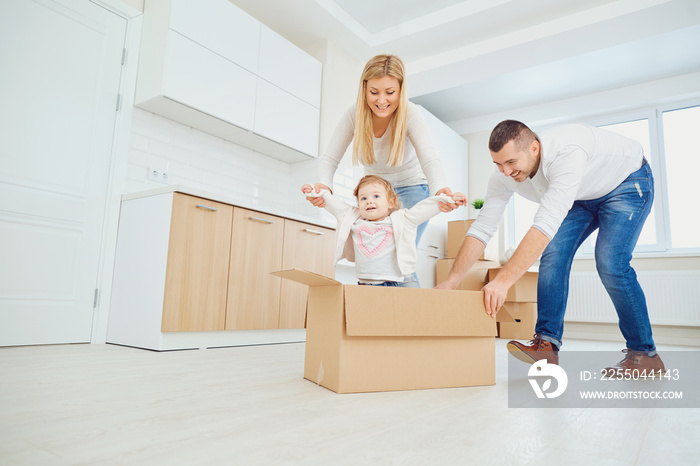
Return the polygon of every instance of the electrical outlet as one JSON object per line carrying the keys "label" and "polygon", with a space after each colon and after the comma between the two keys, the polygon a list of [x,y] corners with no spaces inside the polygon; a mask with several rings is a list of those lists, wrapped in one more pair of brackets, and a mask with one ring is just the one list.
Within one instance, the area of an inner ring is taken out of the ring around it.
{"label": "electrical outlet", "polygon": [[170,172],[166,170],[162,170],[157,168],[149,167],[148,170],[148,179],[157,182],[166,184],[170,182]]}

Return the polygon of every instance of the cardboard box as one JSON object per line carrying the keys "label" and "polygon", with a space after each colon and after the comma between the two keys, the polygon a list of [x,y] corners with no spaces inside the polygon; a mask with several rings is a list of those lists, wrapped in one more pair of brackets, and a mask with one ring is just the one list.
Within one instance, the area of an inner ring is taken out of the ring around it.
{"label": "cardboard box", "polygon": [[304,378],[338,393],[346,393],[491,385],[495,384],[495,321],[484,312],[482,292],[345,285],[330,278],[299,269],[292,269],[272,274],[309,286]]}
{"label": "cardboard box", "polygon": [[[466,235],[474,220],[466,220],[448,221],[448,235],[447,258],[453,259],[456,258],[460,248]],[[479,260],[484,260],[484,256],[483,253]]]}
{"label": "cardboard box", "polygon": [[[465,277],[458,286],[457,290],[463,290],[480,291],[488,281],[489,268],[499,267],[500,263],[493,261],[477,261],[467,273]],[[436,274],[438,284],[446,280],[456,259],[441,259],[437,261]]]}
{"label": "cardboard box", "polygon": [[537,303],[522,303],[506,302],[497,314],[498,330],[499,338],[514,339],[531,339],[535,332],[535,327],[537,319]]}
{"label": "cardboard box", "polygon": [[[509,289],[506,299],[506,302],[524,302],[537,303],[537,288],[538,272],[528,271]],[[493,280],[501,269],[500,268],[494,268],[489,270],[489,281]]]}

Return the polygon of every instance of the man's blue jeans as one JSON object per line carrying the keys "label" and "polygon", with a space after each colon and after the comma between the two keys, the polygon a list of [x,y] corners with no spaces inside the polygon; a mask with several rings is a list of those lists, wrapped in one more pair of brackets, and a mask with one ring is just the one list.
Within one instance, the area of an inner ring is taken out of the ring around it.
{"label": "man's blue jeans", "polygon": [[[414,206],[419,202],[430,197],[430,192],[427,184],[422,184],[420,185],[409,186],[394,188],[394,189],[400,200],[402,209],[403,208],[409,209]],[[405,277],[405,282],[399,285],[403,287],[419,288],[420,286],[416,272],[410,276]],[[417,227],[416,246],[418,246],[421,237],[427,226],[428,222],[424,222]]]}
{"label": "man's blue jeans", "polygon": [[632,253],[653,203],[654,191],[654,181],[650,166],[645,161],[641,168],[632,174],[610,193],[598,199],[575,202],[554,237],[545,250],[540,261],[538,288],[538,315],[536,333],[560,348],[569,287],[569,276],[575,252],[593,231],[599,229],[595,247],[595,258],[597,271],[613,303],[619,317],[619,327],[629,349],[640,351],[653,352],[655,347],[644,293],[630,264]]}

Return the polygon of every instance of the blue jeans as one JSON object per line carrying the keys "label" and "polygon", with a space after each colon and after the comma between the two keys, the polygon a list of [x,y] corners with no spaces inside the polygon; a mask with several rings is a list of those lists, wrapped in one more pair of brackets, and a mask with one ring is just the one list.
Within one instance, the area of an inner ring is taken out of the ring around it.
{"label": "blue jeans", "polygon": [[595,258],[597,271],[615,307],[619,321],[619,327],[629,349],[638,351],[655,352],[655,347],[644,293],[630,264],[632,253],[653,203],[654,191],[654,181],[650,167],[645,160],[641,168],[633,173],[609,194],[595,200],[575,201],[556,234],[543,253],[540,262],[538,285],[538,315],[536,333],[557,346],[561,346],[565,312],[568,296],[570,272],[575,252],[593,231],[599,229],[595,249]]}
{"label": "blue jeans", "polygon": [[[403,208],[409,209],[414,206],[419,202],[430,197],[430,193],[427,183],[418,185],[395,188],[394,189],[400,200],[402,209]],[[416,272],[410,276],[405,278],[405,282],[398,286],[420,288],[418,278]],[[424,222],[418,226],[416,237],[416,248],[427,226],[428,222]]]}

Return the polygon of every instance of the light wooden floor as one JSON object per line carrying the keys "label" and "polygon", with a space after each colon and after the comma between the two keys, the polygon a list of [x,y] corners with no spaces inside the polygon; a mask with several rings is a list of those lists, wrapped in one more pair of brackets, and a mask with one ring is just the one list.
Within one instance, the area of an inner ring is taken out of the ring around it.
{"label": "light wooden floor", "polygon": [[[376,465],[515,465],[526,464],[667,465],[700,464],[700,409],[508,409],[507,404],[507,370],[505,340],[497,340],[497,384],[489,387],[339,395],[302,379],[304,344],[262,346],[159,353],[111,345],[72,345],[0,349],[0,465]],[[568,339],[566,349],[618,350],[619,344]]]}

